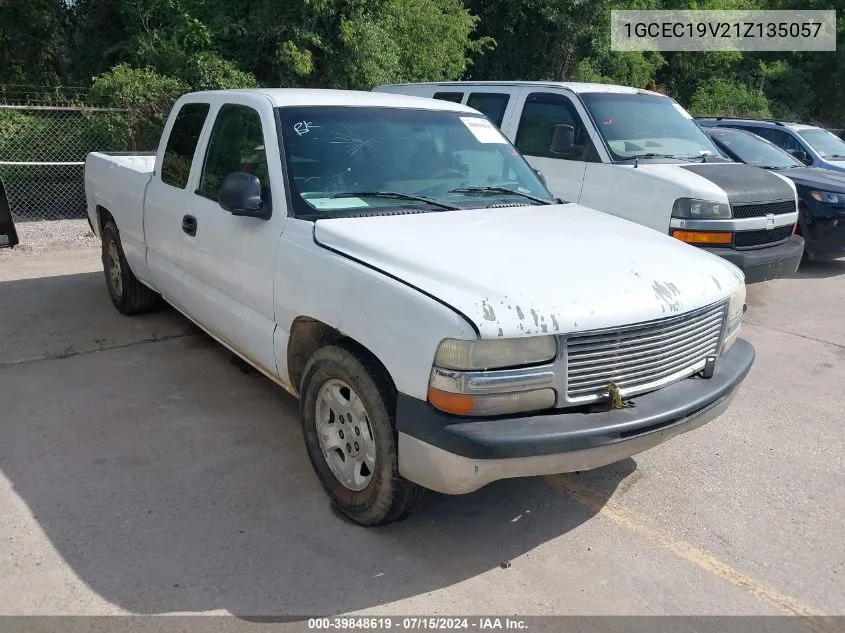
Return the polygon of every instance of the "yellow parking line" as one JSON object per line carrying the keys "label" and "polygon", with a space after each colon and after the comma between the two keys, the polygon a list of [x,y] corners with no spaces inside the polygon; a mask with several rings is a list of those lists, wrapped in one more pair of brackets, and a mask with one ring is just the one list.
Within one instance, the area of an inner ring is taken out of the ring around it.
{"label": "yellow parking line", "polygon": [[806,618],[806,624],[820,633],[827,633],[832,630],[817,618],[824,616],[818,610],[777,591],[736,569],[707,552],[684,541],[676,539],[662,532],[645,520],[612,500],[608,500],[597,492],[577,482],[570,475],[558,475],[545,478],[551,485],[567,494],[579,503],[590,508],[616,524],[640,535],[658,544],[682,559],[692,563],[712,574],[745,590],[756,598],[782,612]]}

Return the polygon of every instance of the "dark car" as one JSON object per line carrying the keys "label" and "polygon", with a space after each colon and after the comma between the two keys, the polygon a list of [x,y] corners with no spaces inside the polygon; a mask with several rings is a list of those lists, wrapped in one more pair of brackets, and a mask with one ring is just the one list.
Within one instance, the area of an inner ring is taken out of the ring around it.
{"label": "dark car", "polygon": [[776,172],[794,181],[799,199],[799,215],[798,230],[805,239],[805,253],[809,259],[832,259],[845,256],[845,174],[824,169],[805,166],[798,160],[769,141],[751,132],[728,127],[704,127],[719,148],[734,160]]}
{"label": "dark car", "polygon": [[729,117],[706,118],[700,117],[696,119],[702,127],[727,127],[745,130],[756,134],[773,143],[799,160],[805,165],[845,173],[845,141],[827,129],[805,123],[773,120],[738,119]]}
{"label": "dark car", "polygon": [[10,208],[3,183],[0,180],[0,248],[10,248],[18,245],[18,239]]}

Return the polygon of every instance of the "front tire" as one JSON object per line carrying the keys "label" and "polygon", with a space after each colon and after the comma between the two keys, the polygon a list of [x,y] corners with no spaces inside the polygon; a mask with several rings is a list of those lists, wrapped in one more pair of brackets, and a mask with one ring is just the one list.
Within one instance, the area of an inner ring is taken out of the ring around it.
{"label": "front tire", "polygon": [[405,519],[423,500],[427,490],[401,477],[398,471],[397,435],[394,422],[395,392],[383,368],[376,362],[350,344],[341,342],[320,348],[308,362],[302,379],[300,403],[301,419],[306,449],[315,472],[334,506],[353,521],[364,526],[378,526]]}
{"label": "front tire", "polygon": [[138,281],[132,272],[126,260],[120,240],[118,229],[113,221],[109,220],[104,224],[102,232],[102,259],[108,292],[114,306],[124,315],[132,315],[151,311],[159,305],[161,299],[160,295]]}

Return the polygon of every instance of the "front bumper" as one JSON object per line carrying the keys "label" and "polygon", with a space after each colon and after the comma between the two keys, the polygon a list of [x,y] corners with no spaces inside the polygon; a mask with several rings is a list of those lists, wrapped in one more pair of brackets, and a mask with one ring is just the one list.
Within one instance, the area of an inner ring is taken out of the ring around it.
{"label": "front bumper", "polygon": [[743,251],[729,248],[704,248],[709,252],[727,260],[743,270],[746,284],[756,283],[782,277],[790,277],[796,273],[803,255],[805,245],[802,236],[792,235],[784,242],[778,245]]}
{"label": "front bumper", "polygon": [[595,413],[561,412],[529,416],[488,419],[464,418],[443,414],[421,400],[398,394],[396,421],[398,433],[399,472],[402,476],[427,488],[446,494],[460,494],[472,492],[495,480],[593,469],[624,459],[653,447],[675,436],[699,427],[723,414],[753,364],[755,353],[753,345],[739,338],[729,352],[719,359],[712,378],[689,378],[654,392],[631,398],[634,407]]}

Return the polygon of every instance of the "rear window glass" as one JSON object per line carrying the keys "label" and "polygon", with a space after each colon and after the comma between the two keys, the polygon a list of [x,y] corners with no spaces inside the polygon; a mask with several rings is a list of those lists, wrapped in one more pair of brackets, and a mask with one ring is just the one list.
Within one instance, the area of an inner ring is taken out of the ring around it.
{"label": "rear window glass", "polygon": [[167,142],[161,168],[161,179],[165,183],[178,188],[184,189],[187,185],[193,159],[199,139],[201,133],[210,108],[209,104],[203,103],[190,103],[182,106],[174,123]]}

